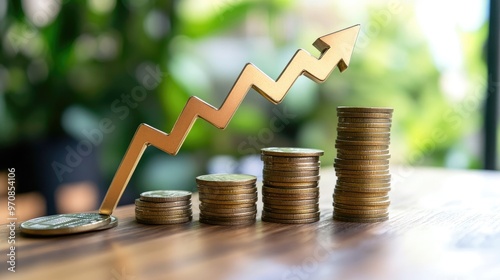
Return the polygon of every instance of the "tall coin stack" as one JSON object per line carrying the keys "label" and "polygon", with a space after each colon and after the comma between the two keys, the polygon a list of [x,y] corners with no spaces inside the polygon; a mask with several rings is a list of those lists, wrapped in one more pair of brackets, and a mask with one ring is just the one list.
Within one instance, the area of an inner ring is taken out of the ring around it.
{"label": "tall coin stack", "polygon": [[388,209],[390,202],[388,195],[391,177],[389,169],[389,154],[390,133],[393,109],[389,108],[354,107],[337,107],[338,119],[338,134],[336,142],[337,156],[334,162],[337,178],[333,199],[334,212],[333,217],[337,220],[351,222],[378,222],[387,220],[389,216]]}
{"label": "tall coin stack", "polygon": [[199,193],[200,203],[199,207],[200,211],[200,222],[214,225],[237,226],[249,225],[255,223],[257,210],[256,207],[257,198],[256,177],[251,175],[239,174],[211,174],[196,177]]}
{"label": "tall coin stack", "polygon": [[318,184],[320,177],[319,173],[320,167],[319,157],[325,153],[321,150],[300,148],[272,148],[263,148],[261,151],[261,158],[264,162],[263,177],[263,200],[264,208],[262,214],[262,221],[269,222],[289,224],[299,224],[318,222],[320,217],[319,204],[319,189]]}
{"label": "tall coin stack", "polygon": [[137,222],[145,224],[179,224],[188,222],[192,220],[191,197],[191,192],[187,191],[165,190],[156,190],[141,193],[140,198],[135,200],[135,213]]}

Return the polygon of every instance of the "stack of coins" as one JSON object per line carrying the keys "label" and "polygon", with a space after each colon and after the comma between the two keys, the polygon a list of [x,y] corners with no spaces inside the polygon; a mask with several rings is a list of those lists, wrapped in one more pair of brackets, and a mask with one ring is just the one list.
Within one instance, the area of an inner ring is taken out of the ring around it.
{"label": "stack of coins", "polygon": [[188,222],[192,220],[191,199],[191,192],[187,191],[165,190],[157,190],[155,191],[150,191],[141,193],[140,198],[135,200],[135,213],[137,222],[145,224],[176,224]]}
{"label": "stack of coins", "polygon": [[319,157],[324,154],[322,150],[299,148],[274,148],[265,148],[261,150],[261,158],[264,162],[263,179],[263,200],[264,208],[262,214],[262,221],[289,224],[297,224],[310,223],[319,221],[320,216],[319,205],[319,189],[318,184],[320,177],[319,173],[320,167]]}
{"label": "stack of coins", "polygon": [[210,174],[196,177],[196,181],[198,186],[200,203],[199,207],[200,211],[200,222],[213,225],[238,226],[250,225],[255,223],[257,210],[256,207],[257,198],[256,177],[251,175],[239,174]]}
{"label": "stack of coins", "polygon": [[334,162],[337,177],[337,181],[333,195],[334,219],[349,222],[378,222],[387,220],[389,216],[388,209],[390,202],[388,195],[391,177],[389,169],[389,161],[390,155],[389,151],[391,122],[393,109],[389,108],[349,107],[337,107],[338,117],[338,134],[336,142],[337,156]]}

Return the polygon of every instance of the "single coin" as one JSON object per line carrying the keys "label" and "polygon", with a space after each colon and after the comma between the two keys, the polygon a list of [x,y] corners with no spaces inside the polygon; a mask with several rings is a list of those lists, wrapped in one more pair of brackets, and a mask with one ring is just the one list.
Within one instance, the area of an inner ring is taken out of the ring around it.
{"label": "single coin", "polygon": [[222,214],[229,214],[244,213],[256,211],[256,206],[239,208],[219,208],[207,206],[204,204],[200,204],[199,206],[200,212],[206,211],[208,212]]}
{"label": "single coin", "polygon": [[262,216],[261,220],[264,222],[276,223],[289,224],[304,224],[318,222],[319,220],[319,218],[301,219],[297,220],[283,219],[279,219],[271,218],[266,216]]}
{"label": "single coin", "polygon": [[344,213],[337,211],[333,211],[334,215],[349,218],[357,218],[366,219],[381,218],[388,217],[389,215],[389,213],[373,215],[371,215],[365,214],[367,215],[355,214]]}
{"label": "single coin", "polygon": [[263,210],[267,212],[277,213],[286,214],[299,214],[314,213],[319,211],[319,207],[310,208],[300,209],[292,208],[294,209],[283,209],[267,207],[264,207]]}
{"label": "single coin", "polygon": [[358,209],[353,209],[343,208],[336,206],[334,206],[334,212],[337,212],[338,214],[345,215],[357,215],[366,217],[377,216],[381,216],[388,215],[388,209],[378,209],[374,210]]}
{"label": "single coin", "polygon": [[336,175],[338,180],[340,181],[354,183],[383,183],[390,182],[392,176],[388,175],[366,175],[346,174],[342,173],[338,174],[338,172]]}
{"label": "single coin", "polygon": [[263,200],[264,206],[269,207],[273,207],[276,205],[287,205],[291,206],[308,205],[316,204],[318,203],[318,199],[314,199],[294,200],[272,199],[272,198],[263,197]]}
{"label": "single coin", "polygon": [[319,156],[315,156],[297,157],[274,156],[269,155],[265,155],[261,154],[261,159],[263,162],[276,163],[315,163],[319,162]]}
{"label": "single coin", "polygon": [[208,216],[203,213],[200,213],[200,219],[215,221],[235,222],[243,221],[254,220],[256,219],[256,213],[254,214],[243,216],[235,216],[231,217],[227,216],[226,217],[216,216]]}
{"label": "single coin", "polygon": [[300,194],[285,194],[273,193],[269,193],[263,194],[263,198],[264,197],[272,199],[293,200],[313,199],[318,199],[319,197],[319,191],[318,193]]}
{"label": "single coin", "polygon": [[138,209],[135,209],[135,213],[136,215],[147,216],[173,216],[180,215],[178,216],[192,215],[192,211],[191,209],[187,210],[183,210],[165,211],[150,211]]}
{"label": "single coin", "polygon": [[232,204],[221,204],[218,202],[214,203],[210,203],[201,201],[200,203],[200,207],[202,206],[208,209],[215,209],[213,208],[220,209],[234,209],[245,208],[254,207],[256,206],[255,202],[250,203]]}
{"label": "single coin", "polygon": [[231,213],[222,213],[205,211],[201,211],[200,214],[201,214],[206,218],[216,217],[223,218],[244,218],[249,216],[256,215],[257,211],[255,210],[247,212]]}
{"label": "single coin", "polygon": [[333,167],[334,165],[335,170],[342,170],[361,171],[385,171],[389,172],[389,165],[346,165],[342,164],[334,163]]}
{"label": "single coin", "polygon": [[386,193],[390,191],[392,189],[389,187],[374,188],[368,187],[361,187],[355,188],[357,187],[344,186],[340,184],[337,184],[335,187],[336,190],[342,190],[356,192],[362,192],[375,193],[379,193],[383,192]]}
{"label": "single coin", "polygon": [[224,201],[231,200],[235,201],[246,200],[250,200],[257,199],[257,193],[247,194],[236,194],[230,195],[212,194],[200,193],[199,196],[200,200],[207,200],[205,199],[211,200],[215,200],[220,201],[218,200]]}
{"label": "single coin", "polygon": [[261,153],[262,155],[266,155],[286,157],[318,157],[323,155],[324,151],[322,150],[306,148],[283,147],[269,147],[267,148],[263,148],[261,149]]}
{"label": "single coin", "polygon": [[337,139],[336,142],[339,146],[343,145],[348,146],[366,146],[364,145],[371,146],[386,146],[390,144],[390,141],[382,140],[369,140],[365,141],[353,140],[345,140]]}
{"label": "single coin", "polygon": [[206,175],[202,175],[195,178],[198,185],[213,186],[227,186],[238,185],[255,184],[257,178],[253,175],[241,174],[210,174]]}
{"label": "single coin", "polygon": [[[321,164],[321,161],[317,160],[319,161],[303,162],[281,162],[267,161],[263,161],[264,165],[264,167],[266,167],[273,170],[277,167],[281,167],[291,169],[319,169]],[[291,158],[294,159],[300,159],[298,158]]]}
{"label": "single coin", "polygon": [[362,205],[358,204],[354,205],[337,203],[333,203],[333,206],[336,207],[345,209],[362,210],[379,210],[388,209],[388,205]]}
{"label": "single coin", "polygon": [[345,160],[387,160],[391,157],[389,153],[383,154],[366,154],[352,153],[349,151],[338,151],[337,149],[337,158]]}
{"label": "single coin", "polygon": [[198,186],[199,193],[211,194],[218,195],[226,195],[247,194],[253,194],[257,192],[257,188],[256,187],[248,188],[222,188],[202,187]]}
{"label": "single coin", "polygon": [[250,204],[255,203],[257,202],[257,198],[253,199],[249,199],[233,200],[220,200],[208,199],[200,198],[200,201],[204,203],[216,204],[221,205],[231,205]]}
{"label": "single coin", "polygon": [[390,173],[388,169],[382,170],[349,170],[337,168],[336,170],[336,174],[338,177],[343,176],[352,177],[356,177],[360,176],[364,178],[371,177],[376,176],[374,177],[390,175]]}
{"label": "single coin", "polygon": [[307,171],[281,171],[269,170],[265,168],[264,167],[263,174],[265,176],[274,176],[293,177],[304,177],[315,176],[319,175],[319,169],[315,170]]}
{"label": "single coin", "polygon": [[224,221],[216,221],[208,219],[200,218],[199,222],[202,223],[211,225],[230,226],[246,226],[255,224],[255,219],[239,221],[228,221],[230,222]]}
{"label": "single coin", "polygon": [[361,133],[376,132],[386,132],[386,133],[391,131],[391,128],[389,127],[355,127],[341,126],[337,126],[337,130],[338,134],[341,134],[343,132],[357,132]]}
{"label": "single coin", "polygon": [[342,186],[344,187],[363,188],[379,188],[390,187],[392,183],[388,182],[376,183],[354,183],[337,180],[337,184]]}
{"label": "single coin", "polygon": [[151,202],[143,201],[139,199],[135,199],[135,205],[141,207],[160,208],[166,208],[184,206],[191,205],[191,201],[189,200],[184,200],[169,202]]}
{"label": "single coin", "polygon": [[150,191],[144,192],[140,194],[140,200],[150,202],[169,202],[185,200],[190,200],[191,198],[192,193],[188,191],[170,190],[153,190],[155,191]]}
{"label": "single coin", "polygon": [[20,229],[22,233],[34,235],[64,235],[85,232],[92,231],[105,226],[111,222],[110,216],[97,213],[75,213],[73,214],[60,214],[35,218],[21,223],[20,225]]}
{"label": "single coin", "polygon": [[314,171],[319,172],[320,168],[319,164],[316,166],[308,166],[310,167],[302,166],[298,166],[300,167],[288,165],[268,165],[264,162],[264,170],[271,171],[276,171],[295,172],[310,171]]}
{"label": "single coin", "polygon": [[392,114],[394,110],[393,108],[385,107],[367,107],[347,106],[338,106],[337,108],[337,112],[344,112],[363,113],[383,113]]}
{"label": "single coin", "polygon": [[287,188],[291,189],[300,188],[316,188],[318,185],[318,181],[304,182],[279,182],[264,180],[263,183],[264,186],[274,187],[281,188]]}
{"label": "single coin", "polygon": [[175,211],[185,211],[193,209],[191,204],[188,205],[172,207],[152,207],[136,206],[135,208],[139,210],[152,212],[156,212]]}
{"label": "single coin", "polygon": [[336,163],[334,164],[349,165],[353,165],[370,166],[374,166],[372,165],[379,166],[388,166],[389,162],[390,161],[386,159],[380,160],[351,160],[347,159],[335,158],[334,162]]}
{"label": "single coin", "polygon": [[391,127],[391,123],[363,123],[359,122],[349,123],[341,122],[343,123],[339,123],[339,126],[343,127],[360,128],[364,128],[362,129],[369,128],[389,128]]}
{"label": "single coin", "polygon": [[369,151],[367,150],[374,151],[372,150],[381,151],[388,151],[389,147],[389,145],[350,145],[346,144],[336,143],[335,146],[338,149],[342,150],[346,150],[353,151],[351,150],[360,151]]}
{"label": "single coin", "polygon": [[372,218],[358,218],[346,217],[334,214],[333,217],[333,219],[340,221],[346,222],[363,223],[373,223],[386,221],[390,218],[387,216],[388,217]]}
{"label": "single coin", "polygon": [[339,117],[338,120],[339,123],[391,123],[392,120],[391,119],[383,118],[367,118],[357,117],[359,118],[353,117]]}
{"label": "single coin", "polygon": [[356,149],[342,148],[337,148],[337,157],[341,158],[340,157],[340,155],[362,155],[366,157],[371,156],[369,157],[378,156],[390,156],[389,153],[389,149],[379,150],[365,150],[361,149],[361,146],[357,146],[360,148]]}
{"label": "single coin", "polygon": [[378,141],[383,141],[390,142],[391,136],[390,138],[391,134],[389,133],[380,134],[370,133],[345,133],[345,132],[337,135],[337,140],[356,141],[371,141],[369,140]]}
{"label": "single coin", "polygon": [[187,218],[192,217],[192,215],[191,214],[181,215],[145,215],[137,214],[136,212],[135,218],[141,220],[175,220]]}
{"label": "single coin", "polygon": [[[372,201],[354,200],[347,198],[336,197],[335,196],[333,205],[341,205],[362,206],[374,206],[387,207],[391,204],[389,200],[379,201]],[[350,207],[346,207],[344,208],[348,208]]]}
{"label": "single coin", "polygon": [[262,187],[262,192],[267,194],[271,193],[288,194],[302,194],[315,193],[319,193],[319,188],[296,188],[292,189],[284,188],[280,188],[265,186]]}
{"label": "single coin", "polygon": [[294,177],[276,176],[268,176],[264,175],[263,178],[264,181],[281,182],[291,182],[295,183],[306,182],[315,182],[319,181],[320,177],[319,175],[313,176],[309,176],[297,177],[299,176]]}
{"label": "single coin", "polygon": [[370,193],[362,192],[358,192],[342,190],[334,189],[334,195],[333,193],[334,199],[339,198],[349,199],[354,200],[360,200],[369,201],[367,200],[376,201],[382,201],[389,200],[388,193],[389,192],[374,192]]}
{"label": "single coin", "polygon": [[392,113],[362,113],[342,112],[337,112],[337,115],[340,119],[340,117],[359,118],[383,118],[392,120]]}
{"label": "single coin", "polygon": [[147,219],[137,218],[136,216],[136,220],[138,223],[156,225],[169,225],[185,223],[190,222],[192,219],[192,217],[186,217],[175,219]]}
{"label": "single coin", "polygon": [[302,205],[283,205],[271,204],[273,205],[268,204],[264,204],[264,208],[268,208],[278,210],[276,209],[283,210],[289,210],[293,211],[300,210],[308,210],[319,209],[319,205],[317,201],[316,203],[310,203]]}
{"label": "single coin", "polygon": [[320,212],[309,213],[299,214],[286,214],[278,213],[263,211],[262,215],[268,218],[278,219],[291,220],[299,220],[304,219],[319,218],[320,216]]}

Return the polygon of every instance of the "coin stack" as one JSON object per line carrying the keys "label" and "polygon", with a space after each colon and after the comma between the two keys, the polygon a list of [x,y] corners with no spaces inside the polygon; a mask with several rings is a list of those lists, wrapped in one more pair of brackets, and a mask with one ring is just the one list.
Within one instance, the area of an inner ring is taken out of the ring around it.
{"label": "coin stack", "polygon": [[164,225],[169,224],[179,224],[188,222],[192,220],[191,199],[191,192],[187,191],[165,190],[157,190],[140,193],[140,198],[135,200],[135,213],[137,222],[145,224],[160,224]]}
{"label": "coin stack", "polygon": [[322,150],[299,148],[275,148],[271,147],[261,149],[261,158],[264,162],[263,179],[263,200],[264,208],[262,214],[262,221],[269,222],[289,224],[299,224],[318,222],[320,217],[319,204],[319,189],[318,184],[320,177],[319,173],[320,167],[319,157],[324,154]]}
{"label": "coin stack", "polygon": [[389,161],[390,155],[389,150],[391,122],[393,109],[389,108],[355,107],[337,107],[338,117],[338,134],[336,142],[337,156],[334,162],[337,178],[333,199],[334,212],[333,217],[337,220],[351,222],[378,222],[387,220],[389,216],[388,209],[390,202],[388,195],[391,177],[389,169]]}
{"label": "coin stack", "polygon": [[257,198],[256,177],[251,175],[241,174],[210,174],[196,177],[199,193],[200,203],[199,207],[200,211],[200,222],[206,224],[230,226],[240,226],[254,224],[256,219],[256,215],[257,211],[256,206]]}

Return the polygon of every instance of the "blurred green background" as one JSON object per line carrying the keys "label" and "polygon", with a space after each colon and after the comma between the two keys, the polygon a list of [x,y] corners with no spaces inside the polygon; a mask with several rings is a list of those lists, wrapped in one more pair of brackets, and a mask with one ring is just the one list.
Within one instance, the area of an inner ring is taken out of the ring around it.
{"label": "blurred green background", "polygon": [[[222,131],[202,121],[197,121],[176,158],[149,147],[140,162],[122,202],[130,204],[140,191],[155,189],[195,189],[194,176],[210,172],[230,172],[259,173],[259,149],[268,146],[293,146],[325,149],[324,166],[331,166],[335,155],[336,122],[335,107],[341,105],[394,107],[391,149],[392,163],[407,166],[429,166],[481,169],[481,137],[482,111],[487,79],[484,50],[487,33],[488,1],[355,1],[293,1],[289,0],[255,1],[204,0],[166,1],[138,0],[90,0],[86,1],[38,0],[9,1],[0,0],[0,143],[2,170],[14,166],[17,170],[19,192],[41,192],[45,200],[45,213],[69,211],[58,204],[60,186],[72,188],[82,182],[95,189],[92,203],[84,207],[97,208],[138,125],[143,122],[169,133],[189,96],[196,95],[218,108],[246,62],[251,62],[275,79],[298,48],[304,48],[316,56],[320,53],[311,45],[318,37],[358,23],[362,29],[348,70],[341,74],[336,70],[324,84],[317,84],[304,77],[299,78],[282,104],[275,106],[253,91],[248,95],[226,130]],[[273,129],[269,119],[281,115],[280,130]]]}

